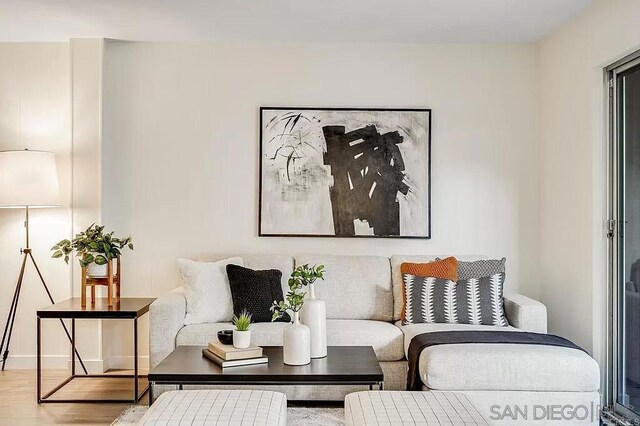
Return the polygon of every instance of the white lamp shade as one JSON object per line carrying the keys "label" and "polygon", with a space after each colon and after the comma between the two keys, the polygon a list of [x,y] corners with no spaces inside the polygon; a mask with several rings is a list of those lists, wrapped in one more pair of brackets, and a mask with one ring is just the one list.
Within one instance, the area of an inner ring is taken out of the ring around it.
{"label": "white lamp shade", "polygon": [[58,205],[59,185],[55,157],[51,152],[24,150],[20,151],[0,151],[0,207],[45,207]]}

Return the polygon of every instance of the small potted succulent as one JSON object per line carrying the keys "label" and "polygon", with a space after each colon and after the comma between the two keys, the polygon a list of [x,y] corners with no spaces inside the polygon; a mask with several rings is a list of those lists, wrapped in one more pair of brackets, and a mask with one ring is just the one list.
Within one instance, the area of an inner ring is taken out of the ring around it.
{"label": "small potted succulent", "polygon": [[251,333],[250,328],[252,321],[252,316],[244,309],[238,316],[234,315],[232,322],[235,327],[233,331],[233,347],[240,349],[248,348],[251,344]]}
{"label": "small potted succulent", "polygon": [[107,264],[120,256],[122,249],[127,248],[133,250],[133,246],[131,237],[122,238],[114,236],[114,232],[104,232],[104,226],[99,226],[94,223],[85,230],[76,235],[72,240],[65,239],[60,241],[52,247],[52,258],[63,258],[68,265],[71,253],[75,252],[81,266],[87,269],[87,274],[91,277],[107,277]]}

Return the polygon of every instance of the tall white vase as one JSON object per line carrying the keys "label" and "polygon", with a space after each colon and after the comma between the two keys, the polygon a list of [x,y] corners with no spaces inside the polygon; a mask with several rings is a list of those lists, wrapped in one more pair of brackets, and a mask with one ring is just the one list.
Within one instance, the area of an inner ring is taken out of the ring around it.
{"label": "tall white vase", "polygon": [[327,356],[327,342],[326,319],[326,313],[325,302],[315,298],[314,284],[309,284],[308,298],[305,302],[301,310],[301,319],[302,323],[308,326],[310,330],[310,352],[311,358],[322,358]]}
{"label": "tall white vase", "polygon": [[299,312],[294,312],[293,317],[293,323],[289,324],[284,328],[283,335],[283,360],[286,365],[305,365],[310,363],[310,334],[309,327],[300,323]]}

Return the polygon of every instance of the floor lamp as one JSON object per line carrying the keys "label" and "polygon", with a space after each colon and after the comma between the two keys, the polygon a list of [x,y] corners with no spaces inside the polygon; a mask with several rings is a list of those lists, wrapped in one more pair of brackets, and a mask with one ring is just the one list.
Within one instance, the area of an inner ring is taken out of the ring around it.
{"label": "floor lamp", "polygon": [[[54,154],[50,152],[25,150],[19,151],[0,151],[0,208],[19,208],[25,210],[25,236],[26,246],[21,249],[22,261],[11,305],[4,330],[0,347],[2,355],[2,370],[4,370],[9,353],[9,348],[23,281],[27,260],[33,264],[43,286],[51,303],[55,303],[41,272],[36,262],[29,244],[29,209],[36,207],[53,207],[57,204],[59,191],[58,178]],[[65,323],[61,319],[60,321],[70,342],[71,337]],[[86,375],[87,370],[76,349],[76,354]]]}

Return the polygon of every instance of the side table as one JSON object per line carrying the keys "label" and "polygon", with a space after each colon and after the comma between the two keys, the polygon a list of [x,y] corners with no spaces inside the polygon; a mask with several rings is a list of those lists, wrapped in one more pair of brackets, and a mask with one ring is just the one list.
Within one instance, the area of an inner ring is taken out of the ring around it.
{"label": "side table", "polygon": [[[58,403],[81,402],[93,403],[100,402],[126,402],[137,403],[148,390],[148,384],[140,393],[138,379],[148,377],[139,373],[138,346],[138,319],[149,311],[149,307],[155,298],[121,298],[120,302],[110,307],[106,299],[97,299],[94,304],[89,304],[82,308],[81,298],[71,298],[37,311],[37,403]],[[134,374],[76,374],[75,362],[76,346],[76,334],[75,326],[76,319],[133,319],[134,349]],[[42,360],[41,319],[71,319],[71,375],[44,395],[42,395]],[[132,399],[50,399],[54,394],[75,379],[82,378],[130,378],[134,379]]]}

